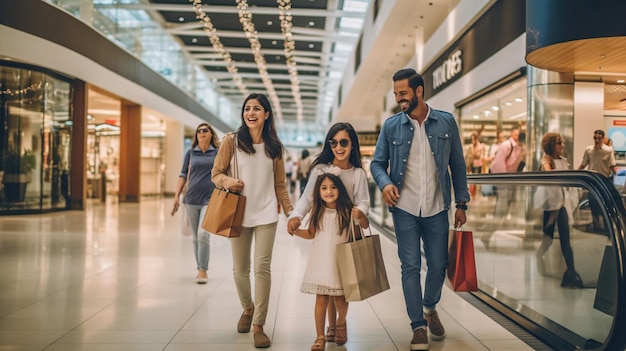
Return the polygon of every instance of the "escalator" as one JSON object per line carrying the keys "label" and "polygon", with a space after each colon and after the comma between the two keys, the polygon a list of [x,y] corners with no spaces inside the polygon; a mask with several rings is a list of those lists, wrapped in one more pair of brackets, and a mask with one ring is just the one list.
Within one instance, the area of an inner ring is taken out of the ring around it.
{"label": "escalator", "polygon": [[[594,173],[583,171],[554,171],[493,174],[474,174],[468,176],[472,197],[465,230],[471,230],[474,234],[479,290],[474,295],[525,328],[538,338],[557,350],[626,350],[626,315],[624,281],[626,212],[621,195],[610,182]],[[551,201],[562,201],[567,222],[560,221],[543,212]],[[544,226],[555,226],[553,237],[547,236]],[[563,194],[561,200],[555,194]]]}

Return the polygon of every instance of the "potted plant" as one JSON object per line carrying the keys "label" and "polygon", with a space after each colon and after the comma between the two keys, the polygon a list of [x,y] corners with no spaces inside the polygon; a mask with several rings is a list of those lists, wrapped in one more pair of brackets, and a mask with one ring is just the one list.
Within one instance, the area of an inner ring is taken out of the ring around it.
{"label": "potted plant", "polygon": [[36,156],[29,150],[24,150],[24,152],[20,154],[19,150],[12,149],[5,154],[2,160],[2,167],[3,175],[2,179],[5,196],[5,200],[8,202],[24,202],[26,191],[26,185],[31,179],[31,173],[36,167]]}

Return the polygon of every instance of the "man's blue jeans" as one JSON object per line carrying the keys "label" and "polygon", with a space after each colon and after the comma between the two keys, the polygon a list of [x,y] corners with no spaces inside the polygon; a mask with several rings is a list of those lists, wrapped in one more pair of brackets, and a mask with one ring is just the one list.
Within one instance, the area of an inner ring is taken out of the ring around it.
{"label": "man's blue jeans", "polygon": [[[433,309],[440,300],[445,276],[445,272],[448,262],[448,242],[449,224],[448,213],[443,211],[436,215],[429,217],[416,217],[395,207],[392,213],[397,241],[398,253],[401,263],[402,284],[408,315],[411,321],[412,330],[428,325],[423,315],[423,307]],[[423,241],[424,251],[427,266],[424,293],[422,298],[421,278],[421,258],[420,241]]]}

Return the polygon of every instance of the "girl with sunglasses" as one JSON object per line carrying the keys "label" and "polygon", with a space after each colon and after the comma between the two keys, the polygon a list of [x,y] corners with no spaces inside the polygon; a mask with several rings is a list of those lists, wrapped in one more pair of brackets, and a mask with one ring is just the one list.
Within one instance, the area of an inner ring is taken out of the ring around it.
{"label": "girl with sunglasses", "polygon": [[195,258],[197,263],[197,269],[196,284],[206,284],[208,280],[207,274],[210,251],[210,238],[209,233],[203,230],[201,226],[214,185],[211,180],[211,172],[219,146],[219,142],[216,133],[208,123],[201,123],[196,129],[191,149],[186,152],[176,187],[172,212],[172,216],[178,211],[180,204],[180,194],[184,193],[183,201],[188,221],[192,232]]}
{"label": "girl with sunglasses", "polygon": [[[339,176],[346,188],[351,201],[355,206],[353,211],[360,211],[363,216],[367,216],[369,209],[369,194],[367,176],[363,168],[358,137],[356,132],[350,123],[339,122],[331,126],[326,136],[322,150],[313,161],[310,168],[310,178],[288,221],[288,232],[293,235],[300,226],[302,218],[311,210],[315,191],[314,186],[318,175],[331,167],[339,169]],[[347,333],[345,317],[337,319],[335,304],[331,301],[328,306],[328,329],[325,341],[338,343],[339,345],[347,343]],[[362,216],[354,215],[357,219]]]}

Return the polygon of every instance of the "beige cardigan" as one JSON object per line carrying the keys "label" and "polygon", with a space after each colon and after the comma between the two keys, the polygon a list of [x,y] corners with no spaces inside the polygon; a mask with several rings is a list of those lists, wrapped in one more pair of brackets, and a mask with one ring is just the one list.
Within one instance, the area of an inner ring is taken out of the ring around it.
{"label": "beige cardigan", "polygon": [[[234,150],[234,134],[228,132],[222,141],[214,162],[211,179],[215,186],[221,188],[228,189],[237,182],[237,179],[228,175],[228,171],[230,167],[230,163]],[[293,209],[286,186],[286,179],[284,162],[284,158],[273,158],[274,172],[274,187],[277,199],[283,209],[286,216],[289,216]]]}

